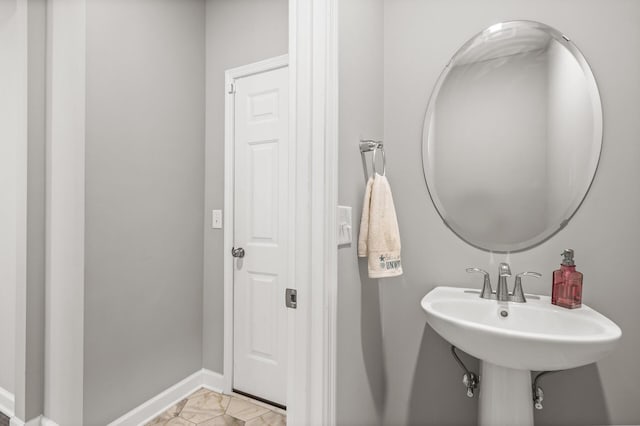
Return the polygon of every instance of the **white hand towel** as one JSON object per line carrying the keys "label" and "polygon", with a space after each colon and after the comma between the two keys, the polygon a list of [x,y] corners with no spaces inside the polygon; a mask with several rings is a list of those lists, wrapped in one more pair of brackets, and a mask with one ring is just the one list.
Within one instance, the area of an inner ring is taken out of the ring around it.
{"label": "white hand towel", "polygon": [[358,256],[363,257],[368,257],[368,270],[370,278],[396,277],[402,274],[400,237],[396,214],[390,186],[386,177],[376,174],[374,178],[369,180],[365,194],[358,246]]}
{"label": "white hand towel", "polygon": [[363,206],[361,219],[359,236],[358,241],[358,257],[366,257],[368,254],[368,238],[369,228],[370,206],[370,202],[372,189],[372,185],[374,180],[373,177],[369,177],[365,189]]}

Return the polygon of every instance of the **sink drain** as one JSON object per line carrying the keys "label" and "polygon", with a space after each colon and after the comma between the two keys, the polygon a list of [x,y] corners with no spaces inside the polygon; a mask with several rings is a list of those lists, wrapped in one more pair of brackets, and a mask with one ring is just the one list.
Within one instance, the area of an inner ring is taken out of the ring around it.
{"label": "sink drain", "polygon": [[500,315],[503,317],[507,317],[509,314],[509,312],[505,310],[501,310],[503,311],[500,311]]}

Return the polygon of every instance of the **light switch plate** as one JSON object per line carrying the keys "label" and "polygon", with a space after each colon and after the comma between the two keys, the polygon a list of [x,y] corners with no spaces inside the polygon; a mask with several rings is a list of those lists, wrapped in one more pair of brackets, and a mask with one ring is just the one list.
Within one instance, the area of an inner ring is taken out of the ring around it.
{"label": "light switch plate", "polygon": [[337,209],[337,237],[338,245],[344,245],[352,243],[352,208],[349,206],[338,206]]}
{"label": "light switch plate", "polygon": [[212,210],[212,228],[217,229],[221,229],[222,227],[222,210]]}

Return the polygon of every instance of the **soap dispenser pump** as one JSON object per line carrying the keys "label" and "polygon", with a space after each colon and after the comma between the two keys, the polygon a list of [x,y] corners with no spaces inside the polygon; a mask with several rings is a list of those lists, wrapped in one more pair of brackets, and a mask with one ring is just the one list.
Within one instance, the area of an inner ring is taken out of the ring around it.
{"label": "soap dispenser pump", "polygon": [[562,254],[563,258],[560,268],[553,273],[552,299],[552,303],[559,306],[572,309],[581,307],[582,295],[583,273],[576,271],[574,259],[574,251],[571,249],[565,249]]}

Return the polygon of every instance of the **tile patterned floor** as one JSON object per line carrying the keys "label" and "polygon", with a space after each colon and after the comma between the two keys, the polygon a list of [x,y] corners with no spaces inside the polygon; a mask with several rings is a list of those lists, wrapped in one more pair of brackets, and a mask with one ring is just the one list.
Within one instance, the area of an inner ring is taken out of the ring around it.
{"label": "tile patterned floor", "polygon": [[286,426],[285,411],[251,400],[243,396],[235,395],[229,396],[202,388],[182,400],[148,423],[144,426],[280,426]]}

